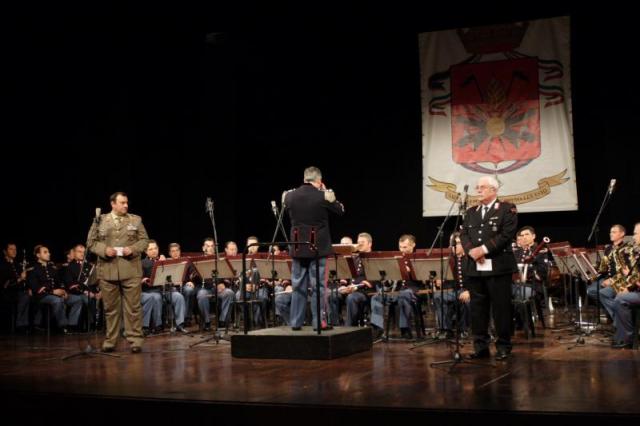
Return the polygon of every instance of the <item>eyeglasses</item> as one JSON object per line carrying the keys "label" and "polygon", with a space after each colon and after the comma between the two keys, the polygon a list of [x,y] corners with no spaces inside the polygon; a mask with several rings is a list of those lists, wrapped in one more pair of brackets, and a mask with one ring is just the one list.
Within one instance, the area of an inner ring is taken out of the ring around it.
{"label": "eyeglasses", "polygon": [[489,188],[493,188],[489,185],[477,185],[476,188],[476,190],[481,190]]}

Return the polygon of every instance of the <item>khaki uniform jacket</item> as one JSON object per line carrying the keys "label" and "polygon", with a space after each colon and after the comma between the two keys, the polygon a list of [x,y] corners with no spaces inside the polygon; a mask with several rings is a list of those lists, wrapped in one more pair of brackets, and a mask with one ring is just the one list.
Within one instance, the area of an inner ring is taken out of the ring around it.
{"label": "khaki uniform jacket", "polygon": [[[97,256],[97,280],[119,281],[134,278],[142,278],[141,256],[148,244],[148,236],[140,216],[129,214],[122,216],[118,225],[110,213],[100,215],[100,221],[92,225],[87,239],[89,250]],[[133,253],[129,256],[106,257],[105,251],[107,247],[130,247]]]}

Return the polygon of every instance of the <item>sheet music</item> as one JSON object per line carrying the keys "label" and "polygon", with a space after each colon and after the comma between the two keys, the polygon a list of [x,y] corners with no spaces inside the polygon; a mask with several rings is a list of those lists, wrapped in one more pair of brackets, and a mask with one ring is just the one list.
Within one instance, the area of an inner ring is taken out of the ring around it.
{"label": "sheet music", "polygon": [[366,277],[368,281],[380,280],[381,276],[381,271],[385,272],[384,279],[387,280],[395,280],[399,281],[404,279],[399,268],[398,258],[383,258],[361,257],[361,260],[364,267]]}
{"label": "sheet music", "polygon": [[325,267],[329,274],[328,276],[331,277],[332,271],[335,272],[336,276],[335,278],[339,280],[342,279],[350,279],[354,278],[352,275],[346,256],[337,256],[337,261],[335,256],[327,256],[326,267]]}
{"label": "sheet music", "polygon": [[272,266],[276,272],[276,279],[284,279],[291,280],[291,274],[290,261],[286,259],[277,259],[273,260],[267,259],[254,259],[255,264],[259,272],[262,279],[270,279],[272,275]]}
{"label": "sheet music", "polygon": [[452,280],[453,276],[449,262],[449,257],[445,256],[443,259],[443,264],[441,265],[440,258],[413,258],[409,257],[412,269],[415,275],[415,279],[421,281],[429,281],[432,270],[435,274],[435,278],[440,278],[441,272],[441,268],[444,267],[444,280]]}
{"label": "sheet music", "polygon": [[[212,278],[212,273],[215,267],[215,259],[210,259],[202,260],[192,259],[192,263],[202,278],[205,279]],[[218,273],[217,275],[219,279],[231,279],[235,278],[234,272],[229,264],[225,258],[218,259],[217,269]]]}
{"label": "sheet music", "polygon": [[158,262],[154,265],[155,274],[153,279],[152,286],[162,286],[168,283],[182,286],[186,267],[190,261],[186,260],[178,263],[164,264],[162,261]]}

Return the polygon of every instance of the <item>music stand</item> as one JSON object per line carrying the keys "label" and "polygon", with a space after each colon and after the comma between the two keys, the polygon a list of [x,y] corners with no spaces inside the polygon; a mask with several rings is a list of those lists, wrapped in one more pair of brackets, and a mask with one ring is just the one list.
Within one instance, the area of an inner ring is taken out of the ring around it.
{"label": "music stand", "polygon": [[[276,280],[291,280],[291,268],[292,260],[290,256],[286,255],[274,255],[270,254],[266,257],[258,257],[253,259],[255,267],[256,267],[261,277],[270,277],[271,282],[271,286],[268,290],[268,295],[273,297],[273,323],[275,324],[276,320],[275,313],[275,284]],[[266,312],[264,317],[266,320]],[[264,327],[267,327],[266,322]]]}
{"label": "music stand", "polygon": [[154,263],[150,279],[150,287],[155,288],[160,287],[161,289],[163,303],[167,303],[169,306],[167,318],[169,319],[171,333],[175,332],[175,317],[170,297],[168,303],[166,299],[167,291],[167,286],[181,286],[184,284],[187,267],[190,262],[188,259],[182,258],[176,259],[159,260]]}
{"label": "music stand", "polygon": [[[213,277],[214,275],[219,279],[234,279],[236,274],[229,261],[225,258],[219,258],[216,263],[216,255],[205,255],[190,258],[191,262],[200,276],[203,277],[203,283],[204,281],[204,277]],[[218,334],[217,324],[219,320],[218,315],[219,313],[217,305],[217,287],[218,284],[214,279],[212,292],[216,292],[212,297],[215,299],[216,307],[215,306],[216,317],[215,330],[212,336],[191,345],[189,346],[192,347],[209,341],[215,339],[217,345],[220,339],[225,339]],[[225,322],[225,334],[228,334],[228,321]]]}
{"label": "music stand", "polygon": [[[361,253],[360,257],[363,267],[364,277],[369,281],[380,280],[380,286],[377,293],[381,296],[382,310],[382,318],[384,323],[385,308],[388,308],[387,299],[387,293],[385,289],[384,281],[388,280],[397,281],[409,280],[409,276],[406,270],[402,266],[403,259],[401,255],[394,255],[387,252],[371,252],[369,253]],[[389,341],[389,333],[390,323],[387,309],[387,322],[383,325],[385,330],[383,335],[380,340],[387,342]]]}
{"label": "music stand", "polygon": [[[419,252],[414,254],[409,257],[412,277],[414,280],[435,283],[436,279],[441,278],[441,289],[440,288],[441,299],[441,322],[444,321],[444,294],[445,290],[444,287],[445,281],[455,280],[449,262],[449,256],[443,253],[439,253],[440,249],[434,249],[430,255],[428,252]],[[418,347],[432,344],[444,340],[439,338],[438,331],[444,331],[443,324],[439,324],[438,330],[435,330],[436,334],[432,339],[414,344],[410,349],[414,349]],[[444,263],[444,278],[439,277],[442,274],[441,267]],[[437,289],[431,288],[432,296],[436,294]],[[448,248],[445,252],[449,253]]]}
{"label": "music stand", "polygon": [[349,262],[350,258],[351,257],[334,254],[336,255],[327,257],[326,265],[326,269],[329,271],[329,275],[335,277],[332,279],[339,280],[343,279],[346,280],[353,279],[356,275],[354,269],[353,262]]}
{"label": "music stand", "polygon": [[290,257],[286,255],[277,255],[271,256],[271,255],[267,258],[254,258],[254,263],[258,270],[261,276],[271,276],[273,270],[277,279],[291,279],[291,263],[292,261]]}
{"label": "music stand", "polygon": [[[549,249],[552,255],[555,264],[558,268],[563,277],[564,300],[565,304],[564,310],[565,314],[569,312],[569,301],[573,299],[573,288],[570,277],[574,274],[567,262],[567,258],[572,257],[572,248],[569,242],[565,242],[549,243]],[[554,322],[554,327],[556,327],[555,320]]]}

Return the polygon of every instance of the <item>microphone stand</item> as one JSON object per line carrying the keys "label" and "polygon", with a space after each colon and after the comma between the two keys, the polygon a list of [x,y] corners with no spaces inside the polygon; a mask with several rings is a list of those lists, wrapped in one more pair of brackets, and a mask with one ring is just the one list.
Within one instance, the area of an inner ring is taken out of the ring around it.
{"label": "microphone stand", "polygon": [[[284,229],[283,223],[283,214],[285,210],[285,206],[283,202],[282,208],[278,211],[277,205],[273,201],[273,210],[276,220],[276,227],[272,238],[270,247],[271,247],[269,255],[271,258],[272,271],[271,269],[271,287],[269,290],[269,300],[273,299],[273,324],[276,325],[275,291],[275,284],[277,277],[277,272],[275,269],[275,257],[273,248],[275,244],[278,232],[281,231],[285,241],[289,243],[288,237]],[[268,327],[266,323],[264,327]]]}
{"label": "microphone stand", "polygon": [[[98,351],[91,346],[89,328],[87,328],[87,343],[84,350],[66,356],[61,359],[63,361],[79,356],[84,356],[101,355],[111,357],[120,358],[120,355]],[[85,248],[85,254],[80,269],[81,274],[88,264],[87,259],[89,252],[89,237],[87,237]],[[94,225],[93,225],[95,234],[97,234],[100,222],[100,216],[96,215],[94,219]],[[87,303],[87,327],[89,327],[89,309],[88,307],[89,303]],[[99,309],[98,302],[96,298],[96,309]],[[87,283],[89,278],[87,275]],[[95,331],[97,332],[97,327]]]}
{"label": "microphone stand", "polygon": [[[218,276],[218,259],[219,255],[217,246],[218,246],[217,228],[216,227],[214,214],[213,201],[209,198],[207,198],[206,205],[206,210],[209,216],[212,226],[214,238],[214,268],[211,273],[212,282],[212,297],[215,308],[215,321],[213,325],[213,330],[211,336],[200,341],[192,344],[190,348],[209,341],[214,340],[217,345],[221,339],[225,341],[224,337],[219,335],[218,325],[219,319],[218,296],[217,284]],[[204,276],[203,278],[202,286],[204,287]]]}
{"label": "microphone stand", "polygon": [[[598,250],[598,244],[599,224],[600,218],[606,206],[612,198],[613,186],[610,184],[605,193],[601,205],[592,225],[590,233],[587,239],[587,246],[594,240],[596,255],[596,264],[599,265],[601,259]],[[600,325],[600,279],[596,276],[596,319],[595,324],[596,326]],[[613,246],[612,249],[616,249]]]}
{"label": "microphone stand", "polygon": [[440,250],[440,277],[441,281],[440,292],[440,321],[438,321],[438,329],[435,337],[428,341],[425,341],[414,344],[410,349],[411,349],[447,340],[445,339],[440,339],[439,334],[444,331],[443,323],[444,321],[444,256],[443,245],[443,233],[444,227],[452,215],[451,214],[454,206],[458,201],[460,194],[458,194],[450,206],[446,216],[440,226],[438,227],[438,231],[428,251],[427,256],[430,256],[436,243],[439,242]]}

